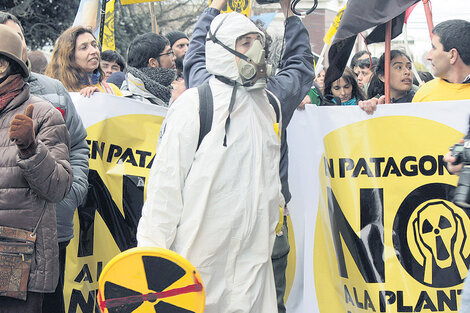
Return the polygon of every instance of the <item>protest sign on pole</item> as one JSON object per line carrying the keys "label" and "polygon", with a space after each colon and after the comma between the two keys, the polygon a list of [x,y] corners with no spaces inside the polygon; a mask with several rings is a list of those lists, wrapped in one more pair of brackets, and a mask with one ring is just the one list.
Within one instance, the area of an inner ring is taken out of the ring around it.
{"label": "protest sign on pole", "polygon": [[115,0],[107,0],[105,14],[102,37],[101,35],[100,40],[101,46],[102,51],[111,50],[115,51],[115,22],[114,24],[115,18]]}
{"label": "protest sign on pole", "polygon": [[[250,18],[251,12],[250,13],[251,8],[251,4],[250,0],[228,0],[225,6],[221,11],[222,13],[237,12],[242,14],[249,18]],[[212,0],[209,0],[209,5],[211,4]]]}

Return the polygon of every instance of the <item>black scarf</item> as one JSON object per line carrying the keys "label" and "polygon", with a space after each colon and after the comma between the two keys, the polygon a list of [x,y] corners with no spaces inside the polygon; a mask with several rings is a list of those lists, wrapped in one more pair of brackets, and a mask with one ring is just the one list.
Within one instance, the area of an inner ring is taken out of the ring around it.
{"label": "black scarf", "polygon": [[130,66],[126,70],[134,76],[142,80],[144,84],[146,90],[156,97],[160,99],[166,103],[169,103],[172,93],[171,94],[172,89],[171,84],[176,78],[176,71],[173,69],[163,68],[159,68],[147,67],[138,69]]}

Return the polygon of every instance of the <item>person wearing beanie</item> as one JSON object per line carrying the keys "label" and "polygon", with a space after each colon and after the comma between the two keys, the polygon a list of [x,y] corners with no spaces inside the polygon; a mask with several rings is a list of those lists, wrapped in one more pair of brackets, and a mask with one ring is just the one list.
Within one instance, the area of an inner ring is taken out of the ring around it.
{"label": "person wearing beanie", "polygon": [[154,33],[146,33],[136,37],[131,43],[128,50],[127,71],[126,78],[121,88],[124,96],[136,99],[141,101],[158,105],[168,107],[172,94],[172,84],[176,77],[175,62],[174,64],[175,56],[173,50],[171,50],[169,40],[162,36]]}
{"label": "person wearing beanie", "polygon": [[183,70],[183,63],[184,57],[188,49],[189,43],[188,37],[184,33],[180,31],[172,31],[165,35],[168,40],[169,40],[171,49],[173,50],[176,58],[175,63],[177,71],[177,75],[180,79],[184,75],[182,74]]}
{"label": "person wearing beanie", "polygon": [[[69,160],[70,138],[62,114],[48,102],[30,94],[30,85],[25,82],[30,74],[24,59],[26,50],[20,35],[8,26],[0,23],[0,100],[0,149],[2,153],[0,160],[0,227],[1,234],[0,247],[12,247],[12,240],[8,241],[8,235],[17,234],[16,239],[22,230],[26,230],[32,239],[32,251],[20,254],[18,250],[3,250],[11,252],[10,257],[5,253],[0,261],[2,272],[0,276],[0,312],[5,313],[17,312],[30,313],[41,313],[44,294],[54,291],[59,279],[59,263],[55,203],[60,202],[68,193],[72,184],[73,174]],[[27,283],[17,283],[24,274]],[[25,274],[19,266],[28,270]]]}

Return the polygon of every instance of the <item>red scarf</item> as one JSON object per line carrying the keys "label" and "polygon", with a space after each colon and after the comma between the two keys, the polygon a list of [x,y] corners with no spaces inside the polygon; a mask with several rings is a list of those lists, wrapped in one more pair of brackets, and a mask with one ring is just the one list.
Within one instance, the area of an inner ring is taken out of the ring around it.
{"label": "red scarf", "polygon": [[7,106],[18,94],[20,94],[25,84],[23,77],[19,74],[14,74],[16,75],[11,75],[6,78],[7,79],[0,84],[0,110]]}

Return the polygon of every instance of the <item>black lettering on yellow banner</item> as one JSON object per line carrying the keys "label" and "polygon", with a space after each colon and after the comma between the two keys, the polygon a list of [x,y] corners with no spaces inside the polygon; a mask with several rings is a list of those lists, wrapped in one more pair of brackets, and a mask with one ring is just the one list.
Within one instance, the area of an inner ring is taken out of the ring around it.
{"label": "black lettering on yellow banner", "polygon": [[122,206],[124,213],[124,217],[120,212],[119,208],[114,201],[109,191],[98,173],[94,170],[90,170],[88,178],[89,184],[89,192],[85,204],[79,207],[78,211],[80,223],[80,228],[78,257],[88,256],[93,254],[94,231],[94,221],[95,211],[98,211],[102,217],[121,252],[137,245],[136,234],[138,222],[140,218],[143,201],[145,181],[145,177],[126,175],[122,175],[122,197],[123,201]]}
{"label": "black lettering on yellow banner", "polygon": [[342,239],[343,239],[357,267],[365,281],[369,283],[385,282],[385,278],[383,254],[384,249],[383,240],[383,189],[360,189],[360,195],[361,229],[365,230],[362,238],[357,236],[344,215],[330,187],[328,188],[328,203],[333,240],[339,268],[339,273],[341,277],[348,278],[348,275],[342,245]]}
{"label": "black lettering on yellow banner", "polygon": [[87,299],[86,300],[81,290],[73,289],[70,299],[70,303],[68,313],[74,313],[81,312],[77,310],[80,309],[82,313],[101,313],[99,308],[95,301],[97,292],[97,290],[90,290],[87,295]]}
{"label": "black lettering on yellow banner", "polygon": [[452,193],[458,177],[449,174],[443,161],[443,154],[464,135],[448,126],[423,118],[390,116],[366,120],[334,130],[324,137],[325,154],[319,167],[320,193],[314,238],[313,265],[316,294],[320,312],[457,312],[460,300],[459,294],[470,263],[470,214],[452,203]]}
{"label": "black lettering on yellow banner", "polygon": [[378,308],[380,312],[389,312],[392,308],[398,312],[421,312],[424,310],[428,310],[432,312],[441,312],[448,311],[455,312],[458,308],[458,298],[457,296],[461,294],[461,290],[452,289],[447,291],[438,289],[430,291],[421,290],[414,299],[409,302],[405,302],[404,298],[405,290],[399,290],[392,291],[388,290],[382,290],[376,295],[371,295],[367,289],[361,289],[354,286],[349,286],[344,284],[344,301],[347,307],[360,309],[365,311],[376,312],[376,306],[374,302],[379,304]]}
{"label": "black lettering on yellow banner", "polygon": [[[387,177],[391,175],[400,176],[416,176],[421,175],[428,176],[450,174],[445,165],[442,154],[435,157],[430,155],[425,155],[417,159],[417,156],[405,156],[400,160],[396,160],[392,157],[383,157],[361,158],[356,160],[349,158],[340,158],[336,160],[332,159],[324,160],[325,166],[325,175],[335,179],[335,172],[338,172],[340,178],[351,177],[355,178],[363,175],[369,177]],[[335,171],[335,164],[337,170]]]}
{"label": "black lettering on yellow banner", "polygon": [[447,291],[441,290],[434,290],[428,291],[424,290],[420,291],[418,296],[411,302],[405,302],[404,297],[405,292],[403,290],[393,291],[388,290],[379,292],[380,312],[389,312],[393,310],[397,312],[421,312],[424,310],[428,310],[432,312],[458,312],[458,305],[459,301],[457,296],[461,294],[461,289],[456,290],[452,289]]}
{"label": "black lettering on yellow banner", "polygon": [[376,311],[371,299],[367,291],[368,290],[364,290],[362,295],[361,293],[359,297],[358,296],[358,292],[355,287],[353,287],[354,301],[346,285],[344,285],[345,301],[346,305],[350,304],[360,309],[368,310],[370,309],[375,312]]}
{"label": "black lettering on yellow banner", "polygon": [[109,163],[113,162],[118,163],[130,163],[131,165],[143,168],[150,168],[153,162],[152,152],[135,149],[135,150],[129,147],[125,148],[122,147],[113,143],[109,144],[102,142],[87,140],[90,147],[90,151],[89,158],[95,160],[98,158],[105,161]]}
{"label": "black lettering on yellow banner", "polygon": [[98,313],[99,309],[96,303],[96,291],[98,287],[98,278],[105,264],[120,252],[136,245],[136,231],[145,197],[145,186],[155,155],[158,136],[163,117],[154,115],[135,114],[112,117],[87,128],[87,141],[90,147],[89,162],[90,166],[89,179],[89,189],[86,201],[77,211],[74,217],[74,236],[67,248],[67,257],[65,273],[64,299],[67,313]]}

